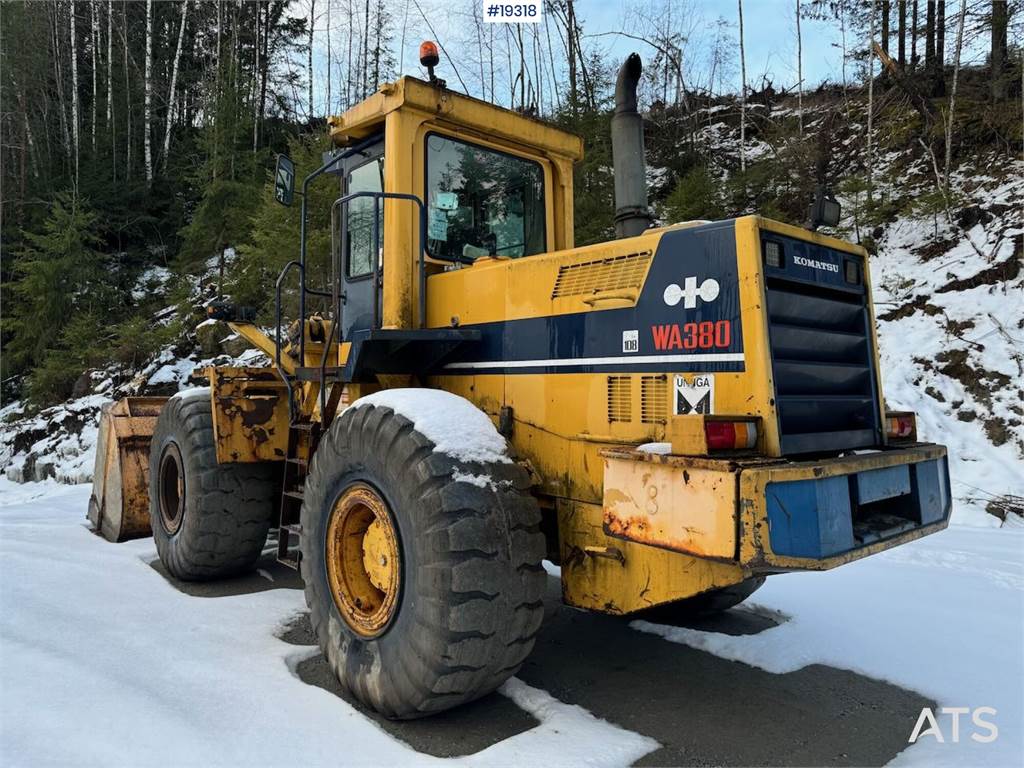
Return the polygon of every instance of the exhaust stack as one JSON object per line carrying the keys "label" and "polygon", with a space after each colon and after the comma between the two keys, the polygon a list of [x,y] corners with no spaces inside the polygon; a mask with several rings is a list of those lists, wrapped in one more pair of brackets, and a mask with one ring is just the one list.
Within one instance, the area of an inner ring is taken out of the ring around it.
{"label": "exhaust stack", "polygon": [[642,71],[641,59],[637,53],[631,53],[619,70],[615,91],[616,107],[611,123],[615,197],[615,229],[617,239],[639,235],[651,225],[652,219],[648,207],[648,198],[646,185],[645,156],[642,121],[637,108],[637,88]]}

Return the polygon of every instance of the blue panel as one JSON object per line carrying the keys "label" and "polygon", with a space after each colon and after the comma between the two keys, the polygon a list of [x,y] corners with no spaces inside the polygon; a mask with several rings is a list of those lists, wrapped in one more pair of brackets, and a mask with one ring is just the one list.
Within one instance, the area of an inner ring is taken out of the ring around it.
{"label": "blue panel", "polygon": [[770,483],[766,489],[766,496],[771,548],[776,554],[797,557],[823,558],[851,549],[854,545],[849,485],[847,476],[778,483]]}
{"label": "blue panel", "polygon": [[948,515],[951,505],[948,470],[946,457],[940,459],[924,462],[914,465],[913,492],[919,511],[921,524],[933,523],[943,519]]}
{"label": "blue panel", "polygon": [[911,493],[910,471],[906,464],[861,472],[856,475],[857,503],[862,505]]}

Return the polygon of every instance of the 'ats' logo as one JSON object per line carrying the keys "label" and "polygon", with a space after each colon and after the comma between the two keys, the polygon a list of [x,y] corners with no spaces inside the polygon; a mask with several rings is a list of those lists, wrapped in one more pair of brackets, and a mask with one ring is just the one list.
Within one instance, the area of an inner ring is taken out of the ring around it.
{"label": "'ats' logo", "polygon": [[719,282],[712,278],[707,278],[698,286],[696,276],[685,277],[682,288],[677,284],[671,284],[666,287],[663,296],[664,302],[669,306],[675,306],[682,300],[685,309],[696,309],[698,298],[709,303],[713,301],[719,296],[720,290]]}

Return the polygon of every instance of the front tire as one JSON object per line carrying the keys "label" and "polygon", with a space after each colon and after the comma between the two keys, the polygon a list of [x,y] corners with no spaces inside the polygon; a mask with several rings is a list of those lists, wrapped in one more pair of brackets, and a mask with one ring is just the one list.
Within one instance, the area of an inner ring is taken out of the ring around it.
{"label": "front tire", "polygon": [[368,405],[348,409],[336,418],[317,448],[305,488],[301,519],[301,568],[312,625],[328,663],[343,685],[367,706],[393,719],[416,718],[450,708],[488,694],[516,672],[531,650],[543,616],[542,595],[545,583],[540,513],[523,469],[510,461],[468,465],[442,453],[405,418],[387,407]]}
{"label": "front tire", "polygon": [[150,517],[153,534],[160,560],[173,577],[187,581],[204,581],[232,576],[252,570],[265,544],[276,500],[274,475],[276,466],[271,463],[245,463],[217,464],[210,397],[206,394],[187,397],[172,397],[161,410],[152,439],[150,458]]}

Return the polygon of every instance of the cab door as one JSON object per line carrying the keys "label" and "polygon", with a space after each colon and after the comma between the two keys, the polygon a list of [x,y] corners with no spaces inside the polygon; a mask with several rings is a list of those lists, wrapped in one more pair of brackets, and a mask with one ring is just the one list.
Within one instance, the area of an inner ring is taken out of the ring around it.
{"label": "cab door", "polygon": [[[381,263],[384,232],[383,201],[378,198],[364,197],[349,201],[341,210],[342,312],[342,339],[349,340],[354,331],[369,329],[379,324],[379,315],[382,305],[381,284],[374,285],[374,266]],[[344,182],[346,195],[358,192],[384,192],[384,146],[382,141],[344,160]],[[375,209],[377,213],[377,234],[375,243],[374,222]],[[378,317],[374,319],[375,293]]]}

